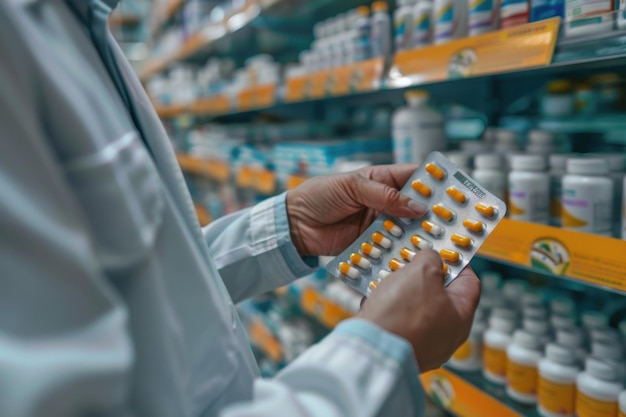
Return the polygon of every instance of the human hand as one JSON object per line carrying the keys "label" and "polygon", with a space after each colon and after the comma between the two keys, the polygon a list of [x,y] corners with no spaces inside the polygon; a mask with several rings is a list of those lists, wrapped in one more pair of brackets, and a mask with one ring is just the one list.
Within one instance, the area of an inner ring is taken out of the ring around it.
{"label": "human hand", "polygon": [[314,177],[295,189],[288,192],[286,201],[292,241],[301,256],[337,255],[348,246],[383,212],[395,217],[418,218],[425,214],[427,207],[401,194],[398,190],[405,184],[417,167],[416,165],[389,165],[368,167],[344,174]]}
{"label": "human hand", "polygon": [[448,287],[444,287],[444,277],[442,269],[442,262],[438,254],[432,250],[422,250],[403,268],[389,275],[381,282],[364,303],[357,317],[368,320],[382,328],[406,339],[411,343],[421,372],[430,370],[440,367],[468,337],[480,294],[480,282],[468,265]]}

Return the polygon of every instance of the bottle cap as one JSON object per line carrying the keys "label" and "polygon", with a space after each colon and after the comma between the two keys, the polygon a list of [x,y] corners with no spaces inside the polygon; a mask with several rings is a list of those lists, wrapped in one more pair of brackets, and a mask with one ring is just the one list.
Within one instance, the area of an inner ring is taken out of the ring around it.
{"label": "bottle cap", "polygon": [[513,343],[528,349],[535,350],[539,350],[541,346],[540,342],[536,336],[524,330],[516,330],[513,334]]}
{"label": "bottle cap", "polygon": [[611,328],[607,327],[608,328],[595,328],[591,330],[591,338],[592,342],[598,342],[608,344],[620,344],[620,337],[617,331],[616,331]]}
{"label": "bottle cap", "polygon": [[574,353],[565,347],[552,343],[551,343],[546,346],[546,357],[550,360],[561,364],[568,365],[572,365],[576,363],[576,359]]}
{"label": "bottle cap", "polygon": [[512,334],[516,326],[514,320],[508,319],[507,318],[494,316],[492,315],[489,319],[489,328],[494,330],[508,334]]}
{"label": "bottle cap", "polygon": [[503,292],[505,297],[510,300],[518,301],[520,296],[525,290],[527,285],[525,281],[517,279],[510,279],[504,281],[503,288]]}
{"label": "bottle cap", "polygon": [[522,311],[522,315],[524,319],[539,320],[546,320],[548,313],[544,307],[540,305],[531,305],[524,307]]}
{"label": "bottle cap", "polygon": [[561,94],[570,92],[572,87],[572,83],[568,80],[554,80],[547,83],[546,88],[547,92],[553,94]]}
{"label": "bottle cap", "polygon": [[606,314],[599,311],[587,310],[582,313],[582,322],[584,327],[588,328],[607,327],[608,325],[608,318]]}
{"label": "bottle cap", "polygon": [[502,163],[502,158],[500,154],[493,153],[489,154],[480,154],[475,156],[474,163],[476,169],[501,169],[503,164]]}
{"label": "bottle cap", "polygon": [[611,364],[596,358],[588,358],[585,362],[585,371],[590,374],[594,377],[602,380],[609,381],[619,381],[619,370]]}
{"label": "bottle cap", "polygon": [[497,137],[497,128],[493,127],[487,127],[484,131],[482,137],[483,141],[488,144],[492,144],[496,141]]}
{"label": "bottle cap", "polygon": [[552,327],[558,330],[563,329],[570,329],[575,327],[576,325],[574,318],[571,316],[555,314],[551,316],[550,321]]}
{"label": "bottle cap", "polygon": [[608,170],[611,172],[623,172],[626,160],[623,154],[616,153],[612,154],[604,153],[592,153],[590,154],[586,154],[590,157],[595,159],[600,158],[605,159],[608,164]]}
{"label": "bottle cap", "polygon": [[553,314],[564,315],[568,315],[573,314],[575,309],[574,302],[570,298],[563,296],[555,296],[550,302],[551,310]]}
{"label": "bottle cap", "polygon": [[557,344],[567,347],[576,347],[581,345],[583,341],[583,334],[581,330],[577,328],[571,328],[573,329],[562,330],[558,330],[556,336]]}
{"label": "bottle cap", "polygon": [[498,128],[496,131],[496,140],[498,144],[516,145],[517,137],[517,133],[511,130],[503,128]]}
{"label": "bottle cap", "polygon": [[510,320],[515,320],[517,317],[517,313],[513,310],[508,308],[502,307],[497,307],[492,310],[491,316],[493,317],[497,317],[504,318]]}
{"label": "bottle cap", "polygon": [[388,9],[387,3],[383,1],[376,1],[372,3],[372,8],[374,12],[386,12]]}
{"label": "bottle cap", "polygon": [[520,171],[541,171],[545,170],[545,158],[540,155],[515,155],[511,157],[511,165],[513,170]]}
{"label": "bottle cap", "polygon": [[522,304],[525,306],[542,306],[543,302],[543,298],[542,295],[536,292],[527,292],[522,295]]}
{"label": "bottle cap", "polygon": [[573,156],[566,154],[552,154],[549,158],[549,164],[551,169],[556,170],[561,170],[565,171],[568,158],[570,158]]}
{"label": "bottle cap", "polygon": [[604,175],[608,174],[608,165],[606,159],[596,158],[570,158],[567,162],[567,174],[594,175]]}
{"label": "bottle cap", "polygon": [[593,342],[591,348],[591,355],[597,358],[615,360],[617,361],[622,360],[623,356],[622,350],[620,344],[607,344],[599,342]]}
{"label": "bottle cap", "polygon": [[543,336],[549,333],[549,326],[547,322],[533,319],[523,319],[523,330],[533,335],[538,336]]}
{"label": "bottle cap", "polygon": [[552,146],[554,137],[553,133],[543,130],[536,129],[530,131],[528,135],[528,140],[530,144],[538,145],[543,146]]}
{"label": "bottle cap", "polygon": [[492,292],[498,289],[502,280],[502,276],[498,272],[492,271],[485,271],[480,274],[480,279],[482,288],[487,292]]}

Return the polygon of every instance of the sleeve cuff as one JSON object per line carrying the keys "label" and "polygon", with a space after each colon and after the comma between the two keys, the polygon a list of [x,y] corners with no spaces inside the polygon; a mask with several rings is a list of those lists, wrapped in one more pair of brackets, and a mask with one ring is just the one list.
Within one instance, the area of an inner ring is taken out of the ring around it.
{"label": "sleeve cuff", "polygon": [[414,351],[409,342],[402,338],[386,331],[372,323],[366,320],[354,318],[341,322],[332,333],[338,334],[349,335],[357,338],[382,353],[391,360],[395,361],[404,372],[411,392],[422,394],[414,396],[415,409],[420,410],[424,405],[424,398],[420,383],[418,379],[419,371],[414,355]]}
{"label": "sleeve cuff", "polygon": [[319,258],[309,256],[301,257],[292,242],[290,233],[286,202],[286,193],[283,193],[273,198],[274,216],[275,228],[278,241],[278,247],[287,265],[295,277],[302,277],[312,273],[319,267]]}

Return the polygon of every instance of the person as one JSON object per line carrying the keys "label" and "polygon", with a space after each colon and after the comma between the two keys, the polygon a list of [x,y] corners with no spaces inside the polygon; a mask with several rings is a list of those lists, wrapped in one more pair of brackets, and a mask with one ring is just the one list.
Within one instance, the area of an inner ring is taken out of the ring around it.
{"label": "person", "polygon": [[317,268],[316,255],[338,254],[381,212],[404,217],[421,217],[425,208],[397,192],[416,167],[403,165],[367,168],[351,173],[311,179],[295,190],[217,220],[201,231],[185,183],[166,135],[145,92],[108,31],[106,19],[118,0],[1,0],[0,5],[0,115],[0,231],[0,415],[4,417],[144,416],[148,417],[245,416],[419,416],[424,403],[417,372],[439,367],[467,336],[480,289],[475,274],[468,268],[448,287],[444,289],[441,259],[432,251],[422,251],[403,269],[394,273],[375,290],[356,317],[346,321],[272,379],[259,379],[256,365],[233,303],[289,283]]}

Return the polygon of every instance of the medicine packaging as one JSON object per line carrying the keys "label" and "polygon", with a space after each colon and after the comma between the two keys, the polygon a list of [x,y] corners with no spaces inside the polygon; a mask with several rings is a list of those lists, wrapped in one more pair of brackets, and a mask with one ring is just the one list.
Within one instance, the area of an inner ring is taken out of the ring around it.
{"label": "medicine packaging", "polygon": [[378,217],[358,239],[327,265],[327,270],[344,281],[347,285],[366,296],[392,272],[404,267],[422,249],[433,249],[442,257],[446,285],[450,284],[470,261],[480,246],[505,215],[506,205],[437,151],[427,156],[423,163],[415,172],[400,191],[408,197],[424,204],[429,208],[426,214],[418,219],[395,218],[384,214]]}

